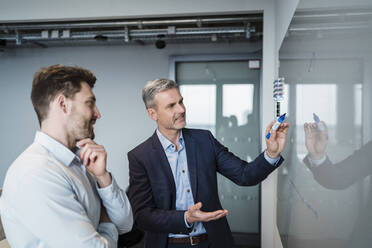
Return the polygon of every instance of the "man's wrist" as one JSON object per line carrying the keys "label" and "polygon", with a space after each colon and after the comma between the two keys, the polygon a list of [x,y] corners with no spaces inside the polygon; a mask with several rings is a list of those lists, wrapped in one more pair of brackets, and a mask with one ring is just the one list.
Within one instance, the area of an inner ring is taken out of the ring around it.
{"label": "man's wrist", "polygon": [[318,159],[313,158],[309,155],[311,154],[308,155],[308,160],[310,164],[310,167],[316,167],[324,163],[325,162],[327,158],[325,154],[321,155],[323,156]]}
{"label": "man's wrist", "polygon": [[193,225],[196,221],[194,220],[192,219],[194,218],[190,217],[190,212],[188,209],[185,213],[185,219],[189,225]]}
{"label": "man's wrist", "polygon": [[188,229],[192,228],[193,224],[194,223],[190,223],[187,219],[187,211],[185,211],[184,216],[184,220],[185,224]]}
{"label": "man's wrist", "polygon": [[111,185],[112,181],[112,179],[111,175],[107,170],[102,176],[98,176],[96,177],[97,181],[98,184],[100,188],[104,188],[110,185]]}
{"label": "man's wrist", "polygon": [[273,158],[269,157],[266,151],[264,153],[264,157],[267,162],[274,166],[276,166],[278,162],[279,160],[280,162],[280,156],[278,155],[277,157]]}
{"label": "man's wrist", "polygon": [[325,153],[319,154],[315,154],[309,153],[309,157],[313,160],[321,160],[325,157]]}
{"label": "man's wrist", "polygon": [[184,214],[185,218],[185,222],[189,225],[191,225],[192,224],[190,220],[189,219],[189,212],[187,211],[185,211],[185,216]]}
{"label": "man's wrist", "polygon": [[279,154],[274,154],[270,153],[266,148],[266,151],[265,152],[268,157],[272,159],[276,159],[275,160],[279,158]]}

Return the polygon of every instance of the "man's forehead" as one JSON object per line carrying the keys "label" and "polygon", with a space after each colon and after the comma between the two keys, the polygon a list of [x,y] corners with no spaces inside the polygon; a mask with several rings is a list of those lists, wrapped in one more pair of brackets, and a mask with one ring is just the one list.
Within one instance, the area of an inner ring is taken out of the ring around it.
{"label": "man's forehead", "polygon": [[182,97],[178,89],[176,88],[172,88],[174,89],[170,89],[157,93],[155,96],[155,100],[157,99],[163,101],[172,101],[177,100],[181,98],[183,98]]}
{"label": "man's forehead", "polygon": [[92,90],[88,84],[87,83],[83,81],[82,83],[81,81],[81,87],[80,91],[75,94],[81,96],[82,96],[86,98],[93,98],[91,99],[96,100],[95,96]]}

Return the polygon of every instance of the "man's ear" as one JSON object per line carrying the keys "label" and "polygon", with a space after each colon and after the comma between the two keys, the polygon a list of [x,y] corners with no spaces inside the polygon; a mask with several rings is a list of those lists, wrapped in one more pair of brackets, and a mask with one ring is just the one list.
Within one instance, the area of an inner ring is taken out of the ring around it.
{"label": "man's ear", "polygon": [[147,112],[149,116],[152,120],[157,121],[158,119],[157,113],[155,109],[153,108],[147,108]]}
{"label": "man's ear", "polygon": [[70,102],[63,94],[59,94],[56,98],[55,101],[56,107],[61,111],[64,113],[68,113],[70,110]]}

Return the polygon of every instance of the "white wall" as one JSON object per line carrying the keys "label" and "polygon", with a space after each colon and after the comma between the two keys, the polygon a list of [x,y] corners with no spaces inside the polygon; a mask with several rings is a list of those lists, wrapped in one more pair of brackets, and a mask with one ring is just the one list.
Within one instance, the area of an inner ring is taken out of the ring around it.
{"label": "white wall", "polygon": [[[29,21],[41,20],[94,19],[152,16],[196,15],[204,14],[231,13],[238,13],[254,11],[262,11],[268,3],[273,2],[272,0],[236,0],[232,1],[218,0],[203,0],[205,1],[193,0],[186,1],[178,0],[163,0],[159,1],[141,0],[134,1],[128,0],[109,0],[105,1],[97,0],[82,0],[78,1],[70,0],[61,1],[55,0],[35,0],[31,1],[23,0],[0,0],[0,22]],[[300,2],[298,9],[345,8],[354,7],[361,8],[371,4],[371,0],[305,0]],[[293,0],[286,0],[283,5]]]}
{"label": "white wall", "polygon": [[294,14],[297,6],[299,2],[299,0],[276,0],[275,2],[276,14],[276,49],[278,53],[280,48],[287,31],[290,24]]}
{"label": "white wall", "polygon": [[30,101],[30,93],[33,74],[42,66],[60,63],[65,64],[76,64],[92,70],[98,78],[94,91],[97,97],[97,103],[102,115],[102,119],[97,121],[95,129],[97,142],[102,143],[107,148],[109,169],[113,172],[120,185],[124,188],[128,185],[128,165],[126,153],[148,137],[153,133],[155,126],[147,116],[141,98],[141,90],[146,81],[159,77],[168,77],[169,69],[169,55],[239,53],[250,52],[259,49],[260,44],[247,44],[217,44],[168,45],[164,50],[159,50],[152,46],[106,46],[24,49],[10,50],[0,54],[0,113],[1,117],[0,128],[1,135],[0,146],[0,155],[2,162],[0,169],[0,182],[2,183],[7,169],[15,158],[33,141],[34,133],[38,128],[37,118]]}
{"label": "white wall", "polygon": [[[264,12],[264,24],[263,29],[264,33],[263,50],[263,66],[261,104],[262,122],[261,120],[262,129],[261,133],[264,133],[266,127],[264,127],[263,123],[270,123],[274,117],[274,112],[272,96],[272,84],[277,74],[276,62],[277,60],[276,39],[276,30],[275,25],[276,15],[274,2],[267,5]],[[276,209],[272,206],[276,206],[275,202],[276,196],[276,186],[277,176],[275,171],[266,180],[261,183],[261,246],[270,248],[275,247],[274,239],[274,235],[276,227]],[[265,146],[266,141],[264,136],[260,142]]]}
{"label": "white wall", "polygon": [[89,19],[112,18],[152,16],[196,15],[204,14],[233,13],[238,13],[262,10],[264,3],[272,0],[236,0],[232,1],[218,0],[203,0],[205,1],[193,0],[186,1],[178,0],[163,0],[159,1],[141,0],[134,1],[128,0],[110,0],[106,1],[98,0],[79,0],[81,1],[69,0],[60,1],[54,0],[35,0],[31,1],[23,0],[1,0],[0,5],[0,22],[9,21],[24,21],[68,19]]}
{"label": "white wall", "polygon": [[[132,1],[130,0],[109,0],[105,1],[99,0],[82,0],[78,1],[70,0],[61,1],[55,0],[35,0],[31,1],[23,0],[0,0],[0,22],[28,21],[43,20],[58,20],[120,18],[129,17],[189,15],[228,13],[238,13],[256,11],[261,11],[273,0],[236,0],[232,1],[218,0],[203,0],[205,1],[193,0],[186,1],[180,0],[161,0],[157,1],[143,0]],[[371,4],[371,0],[305,0],[300,2],[298,9],[343,8],[356,7],[361,8]],[[293,0],[282,1],[284,6]]]}
{"label": "white wall", "polygon": [[[262,119],[261,124],[263,132],[265,129],[265,125],[274,119],[274,106],[272,96],[272,85],[275,78],[278,77],[278,64],[279,49],[298,3],[298,0],[293,0],[279,1],[280,0],[268,2],[265,6],[264,11],[264,25],[263,29],[264,33],[263,50],[263,71],[261,107]],[[277,201],[277,170],[261,183],[261,247],[274,247],[281,248],[282,245],[277,227],[276,209]],[[263,150],[265,147],[265,137],[262,137]]]}

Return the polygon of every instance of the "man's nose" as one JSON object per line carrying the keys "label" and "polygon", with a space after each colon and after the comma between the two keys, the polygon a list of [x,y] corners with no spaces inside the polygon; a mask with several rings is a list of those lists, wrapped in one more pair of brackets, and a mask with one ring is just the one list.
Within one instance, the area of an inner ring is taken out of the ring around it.
{"label": "man's nose", "polygon": [[178,104],[177,107],[177,111],[180,113],[184,113],[185,112],[185,108],[184,105],[180,104]]}
{"label": "man's nose", "polygon": [[99,111],[97,106],[95,106],[94,113],[94,115],[96,119],[100,119],[101,117],[100,111]]}

